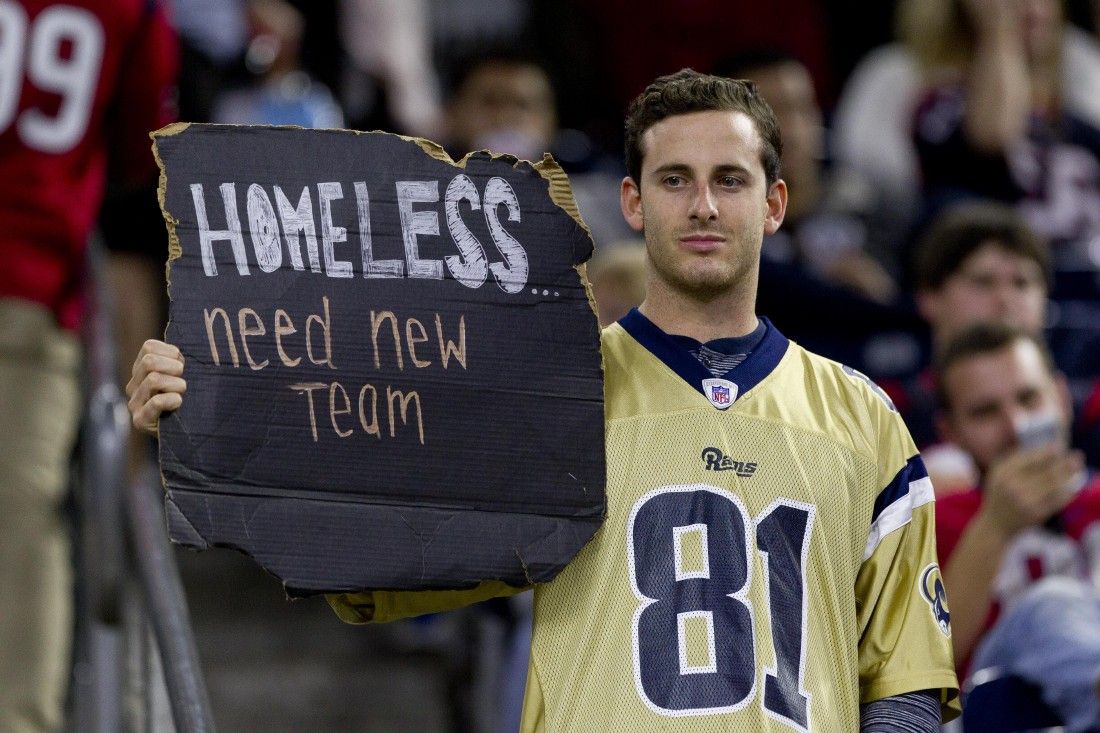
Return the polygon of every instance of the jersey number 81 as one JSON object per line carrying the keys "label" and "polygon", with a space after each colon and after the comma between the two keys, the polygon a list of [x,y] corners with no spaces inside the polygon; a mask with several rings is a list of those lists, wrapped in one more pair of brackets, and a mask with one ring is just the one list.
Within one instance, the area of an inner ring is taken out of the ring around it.
{"label": "jersey number 81", "polygon": [[[633,618],[633,645],[636,689],[647,706],[661,715],[676,716],[715,714],[739,710],[750,704],[756,695],[757,669],[754,630],[754,610],[748,596],[752,570],[749,528],[763,554],[776,669],[765,669],[763,703],[765,713],[805,731],[808,725],[809,694],[802,689],[805,646],[805,589],[806,553],[815,512],[813,506],[780,498],[753,521],[736,495],[715,487],[692,485],[667,487],[650,492],[635,504],[628,523],[628,550],[633,591],[641,602]],[[689,636],[706,641],[693,646],[704,653],[690,654]]]}

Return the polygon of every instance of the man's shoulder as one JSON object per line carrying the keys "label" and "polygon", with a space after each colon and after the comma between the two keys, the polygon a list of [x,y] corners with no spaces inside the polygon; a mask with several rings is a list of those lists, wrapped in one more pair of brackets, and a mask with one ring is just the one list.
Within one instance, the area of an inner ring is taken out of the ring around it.
{"label": "man's shoulder", "polygon": [[[874,410],[885,410],[894,413],[899,412],[889,394],[872,379],[861,371],[806,349],[791,341],[792,355],[801,362],[807,391],[818,390],[835,393],[835,396],[855,407],[871,406]],[[833,408],[839,407],[834,401]]]}

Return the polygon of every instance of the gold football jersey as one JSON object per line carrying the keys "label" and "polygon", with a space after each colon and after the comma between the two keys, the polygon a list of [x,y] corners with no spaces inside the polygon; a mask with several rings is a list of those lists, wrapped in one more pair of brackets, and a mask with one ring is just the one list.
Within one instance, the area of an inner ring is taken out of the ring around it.
{"label": "gold football jersey", "polygon": [[[636,310],[603,333],[607,430],[607,519],[598,534],[552,582],[535,587],[534,629],[522,728],[523,732],[680,731],[695,733],[755,733],[759,731],[858,731],[860,703],[917,690],[939,689],[946,720],[958,713],[957,688],[951,653],[949,615],[936,558],[932,488],[908,432],[886,396],[859,373],[812,354],[787,340],[772,326],[746,360],[719,379]],[[468,592],[354,594],[329,598],[344,620],[384,620],[469,602],[508,590],[497,583]]]}

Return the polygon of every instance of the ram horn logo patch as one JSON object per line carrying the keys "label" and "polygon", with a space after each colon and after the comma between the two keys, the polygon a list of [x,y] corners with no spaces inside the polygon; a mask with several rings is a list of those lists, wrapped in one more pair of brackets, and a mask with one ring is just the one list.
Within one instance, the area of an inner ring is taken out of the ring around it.
{"label": "ram horn logo patch", "polygon": [[702,381],[702,385],[704,393],[713,406],[720,410],[725,410],[737,399],[738,393],[738,385],[725,379],[715,378],[709,378]]}
{"label": "ram horn logo patch", "polygon": [[930,607],[934,618],[940,630],[945,636],[950,637],[951,633],[950,624],[950,614],[940,569],[937,564],[929,564],[922,572],[920,583],[921,594]]}

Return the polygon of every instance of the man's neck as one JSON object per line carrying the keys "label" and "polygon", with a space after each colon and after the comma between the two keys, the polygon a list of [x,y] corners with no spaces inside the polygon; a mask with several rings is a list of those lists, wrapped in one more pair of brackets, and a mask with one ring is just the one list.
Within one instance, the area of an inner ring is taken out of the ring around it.
{"label": "man's neck", "polygon": [[687,336],[704,343],[713,339],[746,336],[757,328],[759,322],[755,313],[755,297],[730,293],[711,300],[703,301],[663,289],[650,289],[644,301],[639,307],[640,312],[664,332],[670,334]]}

